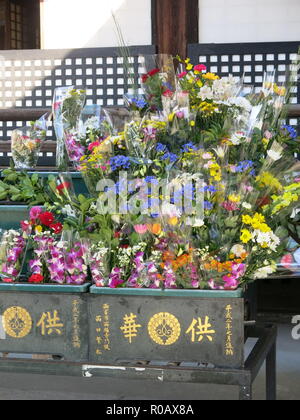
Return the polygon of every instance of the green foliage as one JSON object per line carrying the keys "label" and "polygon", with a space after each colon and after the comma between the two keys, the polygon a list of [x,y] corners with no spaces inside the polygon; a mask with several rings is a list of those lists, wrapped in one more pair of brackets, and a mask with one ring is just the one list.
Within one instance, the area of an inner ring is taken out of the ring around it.
{"label": "green foliage", "polygon": [[43,204],[49,200],[45,191],[45,180],[40,178],[39,178],[38,174],[29,175],[28,173],[24,172],[17,172],[12,167],[2,171],[1,175],[0,184],[0,201],[18,202],[30,205],[34,205]]}

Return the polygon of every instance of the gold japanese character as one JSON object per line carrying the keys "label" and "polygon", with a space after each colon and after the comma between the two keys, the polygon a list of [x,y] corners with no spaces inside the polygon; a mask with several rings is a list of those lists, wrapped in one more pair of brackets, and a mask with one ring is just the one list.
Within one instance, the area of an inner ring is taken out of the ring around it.
{"label": "gold japanese character", "polygon": [[55,310],[52,316],[51,312],[47,312],[43,313],[41,318],[37,325],[39,327],[41,327],[41,332],[44,337],[46,334],[50,335],[55,332],[56,334],[61,335],[62,333],[61,329],[65,326],[64,325],[61,321],[58,315],[58,311],[56,310]]}
{"label": "gold japanese character", "polygon": [[132,343],[133,338],[137,337],[137,335],[138,329],[142,327],[142,326],[136,323],[136,320],[137,316],[131,313],[130,315],[125,315],[123,319],[124,321],[124,325],[120,328],[123,332],[125,338],[128,339],[130,344]]}
{"label": "gold japanese character", "polygon": [[198,342],[202,342],[205,336],[211,343],[213,340],[212,334],[213,335],[215,334],[215,330],[211,329],[213,327],[212,326],[209,322],[209,317],[207,316],[206,315],[204,325],[201,318],[195,319],[194,318],[190,326],[186,332],[186,334],[190,334],[191,332],[191,342],[195,342],[197,335],[198,337]]}

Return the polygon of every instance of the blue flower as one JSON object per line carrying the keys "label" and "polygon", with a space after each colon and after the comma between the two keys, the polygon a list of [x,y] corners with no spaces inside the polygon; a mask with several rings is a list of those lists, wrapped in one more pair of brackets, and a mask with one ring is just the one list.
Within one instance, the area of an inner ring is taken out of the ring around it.
{"label": "blue flower", "polygon": [[217,192],[217,188],[216,187],[212,185],[207,185],[209,186],[205,186],[205,187],[200,189],[201,192],[208,192],[212,193],[212,194]]}
{"label": "blue flower", "polygon": [[282,130],[286,130],[290,137],[293,139],[297,138],[297,132],[294,127],[288,125],[284,125],[281,128]]}
{"label": "blue flower", "polygon": [[190,143],[192,142],[188,143],[182,146],[182,151],[183,153],[187,153],[191,151],[191,150],[195,150],[193,151],[197,150],[196,146],[192,143]]}
{"label": "blue flower", "polygon": [[161,155],[160,160],[164,161],[169,159],[171,163],[173,163],[177,161],[178,157],[177,155],[173,153],[168,152],[166,153],[162,156]]}
{"label": "blue flower", "polygon": [[131,100],[131,104],[136,106],[137,108],[141,109],[145,108],[148,104],[143,98],[132,98]]}
{"label": "blue flower", "polygon": [[204,209],[207,210],[211,210],[213,208],[213,204],[212,203],[208,201],[204,201]]}
{"label": "blue flower", "polygon": [[173,163],[177,161],[178,157],[176,154],[170,153],[169,154],[169,158],[171,163]]}
{"label": "blue flower", "polygon": [[110,160],[111,169],[114,171],[119,168],[128,169],[129,169],[130,165],[131,165],[130,158],[122,155],[117,155],[119,156],[112,157]]}
{"label": "blue flower", "polygon": [[252,168],[253,168],[254,165],[253,161],[245,160],[247,161],[241,161],[237,166],[235,169],[235,172],[239,172],[240,173],[248,170]]}
{"label": "blue flower", "polygon": [[158,185],[159,181],[158,180],[155,176],[147,176],[145,179],[145,180],[147,183],[151,183],[155,185]]}
{"label": "blue flower", "polygon": [[162,144],[163,143],[158,143],[156,147],[156,151],[159,152],[168,152],[168,150],[167,146]]}

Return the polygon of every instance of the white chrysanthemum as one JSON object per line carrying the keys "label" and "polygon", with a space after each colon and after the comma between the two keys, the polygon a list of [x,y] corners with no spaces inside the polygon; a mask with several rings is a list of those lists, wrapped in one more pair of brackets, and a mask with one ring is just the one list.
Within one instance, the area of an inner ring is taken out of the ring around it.
{"label": "white chrysanthemum", "polygon": [[252,206],[250,203],[244,202],[242,203],[242,207],[248,210],[249,210],[253,207]]}
{"label": "white chrysanthemum", "polygon": [[276,270],[276,266],[272,265],[268,265],[268,266],[263,267],[259,269],[253,274],[253,278],[256,279],[261,279],[266,278],[270,275],[274,273]]}

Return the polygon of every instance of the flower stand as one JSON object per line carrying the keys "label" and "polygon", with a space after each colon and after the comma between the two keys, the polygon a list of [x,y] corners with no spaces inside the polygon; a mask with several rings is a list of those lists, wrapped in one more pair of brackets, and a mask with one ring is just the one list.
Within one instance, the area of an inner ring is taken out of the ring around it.
{"label": "flower stand", "polygon": [[242,290],[232,291],[169,290],[141,289],[118,289],[98,288],[94,286],[90,289],[89,303],[90,317],[90,360],[99,363],[115,363],[120,361],[145,360],[185,362],[196,362],[230,368],[242,368],[244,363],[244,302]]}
{"label": "flower stand", "polygon": [[56,355],[67,361],[86,361],[88,356],[87,322],[88,322],[86,293],[89,287],[89,283],[82,286],[52,285],[6,284],[0,283],[0,312],[2,316],[0,348],[0,352],[5,353]]}

